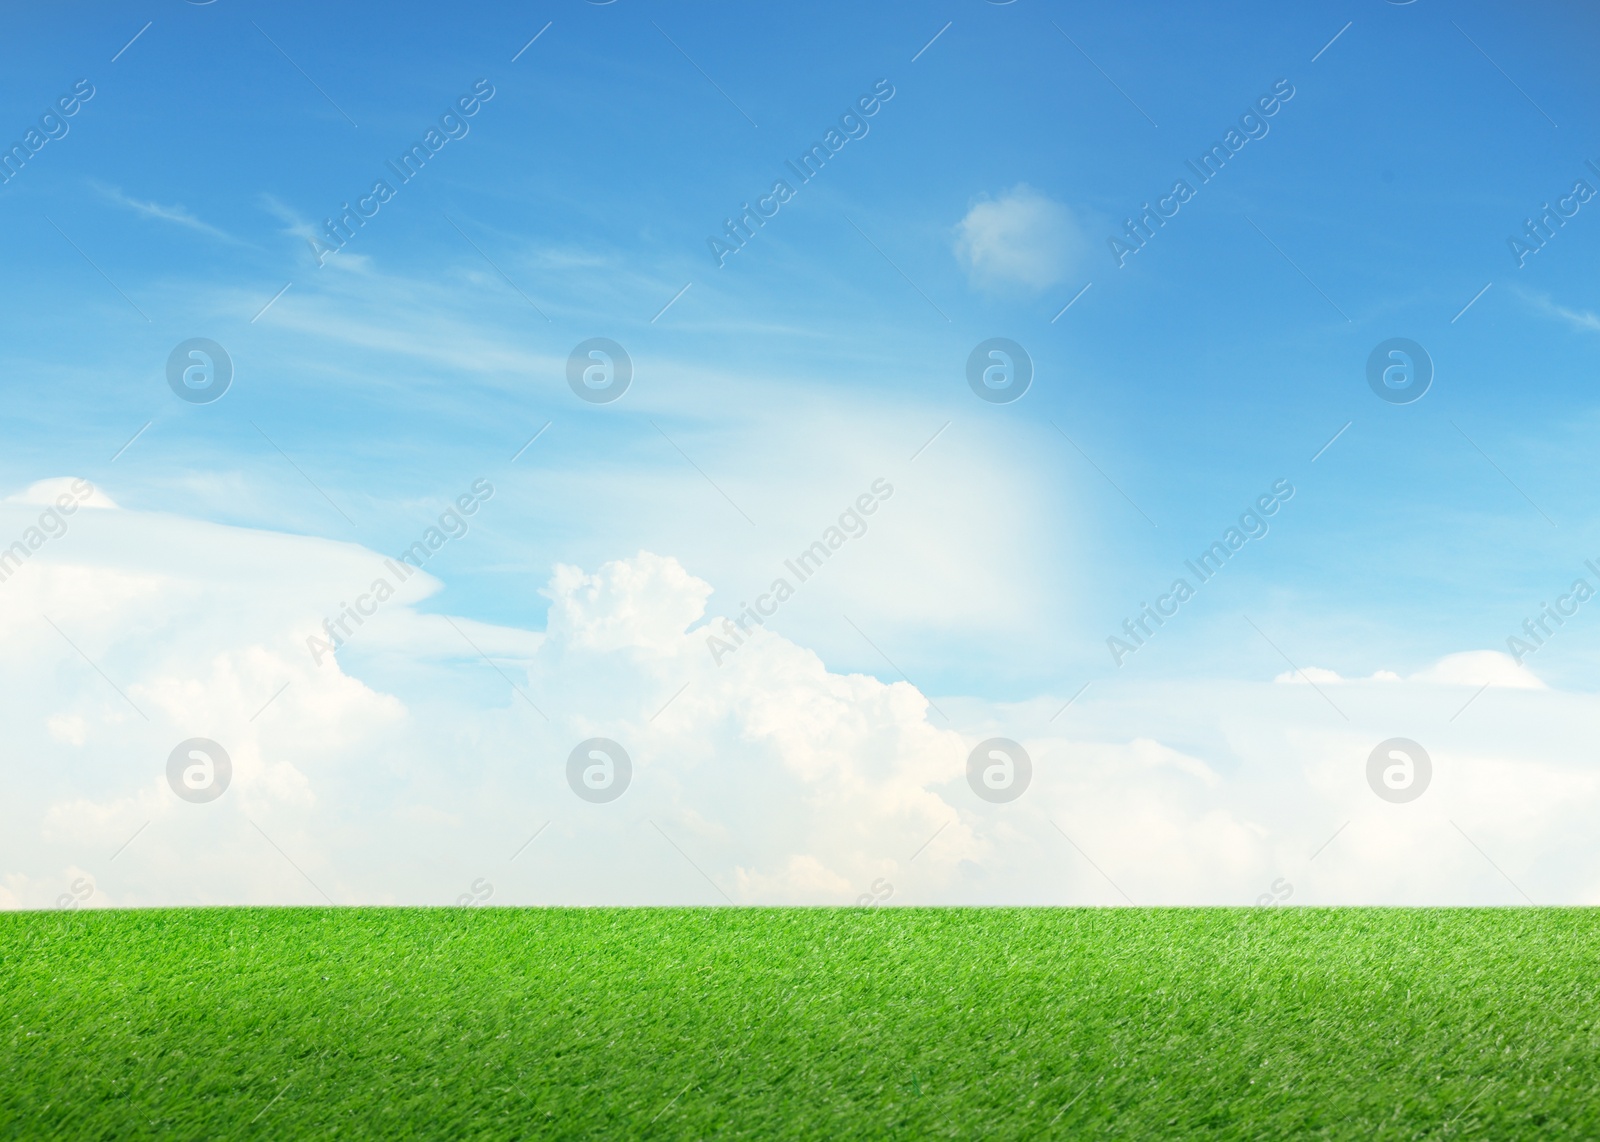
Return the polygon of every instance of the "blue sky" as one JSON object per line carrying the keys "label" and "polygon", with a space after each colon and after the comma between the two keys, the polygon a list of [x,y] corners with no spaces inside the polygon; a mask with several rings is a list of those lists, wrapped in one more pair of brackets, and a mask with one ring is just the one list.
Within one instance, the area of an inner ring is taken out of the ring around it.
{"label": "blue sky", "polygon": [[[734,614],[878,478],[895,486],[879,517],[771,625],[834,672],[901,681],[980,722],[1037,702],[1055,709],[1087,682],[1112,705],[1084,711],[1105,740],[1154,734],[1226,770],[1241,756],[1215,724],[1173,716],[1168,686],[1265,685],[1292,668],[1416,677],[1449,655],[1495,650],[1600,556],[1590,465],[1600,338],[1600,198],[1582,207],[1519,267],[1506,241],[1582,179],[1600,191],[1593,11],[1574,2],[1531,15],[1484,2],[1083,10],[1054,4],[825,5],[778,11],[640,3],[343,6],[167,2],[108,11],[82,4],[0,14],[8,42],[27,45],[0,80],[1,136],[16,139],[81,78],[95,93],[0,191],[7,326],[0,482],[11,493],[51,477],[86,477],[126,511],[397,553],[478,478],[496,494],[427,568],[440,584],[416,609],[532,636],[546,629],[556,566],[588,569],[652,551],[711,585],[709,615]],[[1296,488],[1270,526],[1121,667],[1105,641],[1280,479]],[[515,701],[480,661],[423,670],[432,653],[382,652],[352,642],[338,668],[420,708],[444,692],[497,709]],[[886,82],[894,93],[744,247],[718,264],[707,244],[862,97]],[[176,400],[163,373],[172,346],[194,336],[222,343],[237,370],[230,392],[212,405]],[[633,387],[614,405],[578,401],[564,379],[572,346],[592,336],[618,340],[634,362]],[[972,347],[993,336],[1017,340],[1035,363],[1033,387],[1015,404],[978,401],[963,374]],[[1436,373],[1419,402],[1387,404],[1366,385],[1368,353],[1393,336],[1421,343]],[[1528,661],[1544,684],[1584,691],[1600,658],[1600,604]],[[495,92],[409,183],[386,167],[481,80]],[[395,196],[320,266],[307,236],[383,178]],[[1186,167],[1285,83],[1294,92],[1209,183]],[[1197,192],[1120,267],[1107,241],[1182,178]],[[283,572],[262,564],[258,599]]]}

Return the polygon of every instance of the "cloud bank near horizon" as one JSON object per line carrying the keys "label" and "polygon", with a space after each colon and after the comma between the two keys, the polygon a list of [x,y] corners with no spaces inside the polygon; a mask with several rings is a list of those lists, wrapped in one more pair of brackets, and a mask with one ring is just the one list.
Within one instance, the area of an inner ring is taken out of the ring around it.
{"label": "cloud bank near horizon", "polygon": [[[95,511],[80,511],[0,582],[0,630],[10,646],[0,704],[12,762],[0,857],[0,907],[226,904],[1139,904],[1596,902],[1600,870],[1584,848],[1600,775],[1583,744],[1594,695],[1554,689],[1498,651],[1457,651],[1411,674],[1347,680],[1314,667],[1274,678],[1187,680],[1082,695],[1041,694],[1010,705],[832,670],[815,652],[763,627],[721,662],[707,647],[723,616],[707,613],[713,588],[671,556],[642,551],[587,569],[559,564],[539,590],[550,604],[544,632],[470,621],[439,610],[443,582],[421,570],[320,664],[306,647],[331,611],[380,571],[387,557],[352,544],[123,509],[94,488]],[[1398,736],[1425,744],[1431,769],[1423,795],[1399,804],[1376,793],[1367,774],[1375,745]],[[1021,744],[1033,775],[1014,801],[986,800],[969,779],[969,754],[993,737]],[[197,738],[224,746],[232,774],[214,800],[187,801],[168,776],[173,748]],[[574,749],[596,739],[622,747],[630,773],[614,799],[585,798],[569,774],[612,759]],[[74,481],[42,482],[0,504],[3,535],[23,535]]]}

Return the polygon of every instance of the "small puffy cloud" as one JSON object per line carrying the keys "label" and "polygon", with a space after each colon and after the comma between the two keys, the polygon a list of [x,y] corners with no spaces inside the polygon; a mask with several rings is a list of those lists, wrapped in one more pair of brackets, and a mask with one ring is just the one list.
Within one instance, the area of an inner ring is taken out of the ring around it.
{"label": "small puffy cloud", "polygon": [[593,649],[630,647],[665,649],[678,644],[685,629],[701,617],[712,586],[691,576],[676,560],[642,551],[634,560],[607,563],[593,576],[569,565],[556,565],[550,585],[541,592],[552,601],[548,628],[551,636],[572,646]]}
{"label": "small puffy cloud", "polygon": [[1498,687],[1520,689],[1546,689],[1545,683],[1526,667],[1517,663],[1511,656],[1499,651],[1481,650],[1446,655],[1431,666],[1411,676],[1409,681],[1461,686],[1479,686],[1490,684]]}
{"label": "small puffy cloud", "polygon": [[1546,684],[1530,670],[1505,653],[1490,650],[1451,653],[1420,671],[1404,677],[1392,671],[1380,670],[1365,678],[1347,678],[1332,670],[1314,666],[1277,675],[1273,682],[1284,684],[1351,684],[1363,682],[1394,683],[1402,682],[1473,687],[1491,685],[1512,689],[1546,689]]}
{"label": "small puffy cloud", "polygon": [[1022,183],[996,198],[985,198],[975,203],[956,228],[954,251],[975,286],[982,288],[1021,288],[1038,292],[1063,280],[1081,259],[1088,243],[1070,209]]}

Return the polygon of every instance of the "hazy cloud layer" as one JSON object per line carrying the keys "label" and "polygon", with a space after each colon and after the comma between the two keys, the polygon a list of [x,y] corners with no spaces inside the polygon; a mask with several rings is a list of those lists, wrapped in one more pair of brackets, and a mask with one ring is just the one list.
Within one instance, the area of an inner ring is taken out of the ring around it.
{"label": "hazy cloud layer", "polygon": [[[1058,717],[1061,695],[1003,707],[831,671],[814,652],[761,628],[719,666],[706,641],[723,623],[705,610],[713,589],[671,557],[643,552],[589,569],[559,566],[541,589],[551,602],[547,632],[516,630],[423,611],[441,584],[421,571],[318,666],[307,640],[385,568],[384,556],[347,544],[111,508],[79,514],[0,584],[0,633],[14,650],[3,662],[8,794],[1,812],[0,904],[44,908],[91,885],[84,906],[303,902],[516,903],[849,903],[866,893],[893,903],[1248,903],[1286,882],[1296,903],[1593,902],[1600,892],[1586,842],[1600,778],[1582,743],[1593,697],[1554,691],[1495,651],[1455,654],[1414,675],[1350,681],[1308,668],[1306,680],[1171,683],[1163,695],[1086,697]],[[1007,805],[981,801],[966,781],[967,753],[994,735],[1021,741],[1034,761],[1032,785]],[[1381,800],[1367,784],[1367,754],[1392,735],[1424,741],[1434,766],[1430,788],[1407,805]],[[194,736],[222,743],[235,767],[227,792],[207,804],[180,800],[165,777],[169,751]],[[590,737],[617,741],[633,761],[631,785],[611,803],[585,802],[567,784],[567,755]],[[0,526],[22,536],[38,517],[42,485],[0,507]],[[1213,744],[1180,744],[1201,724]]]}

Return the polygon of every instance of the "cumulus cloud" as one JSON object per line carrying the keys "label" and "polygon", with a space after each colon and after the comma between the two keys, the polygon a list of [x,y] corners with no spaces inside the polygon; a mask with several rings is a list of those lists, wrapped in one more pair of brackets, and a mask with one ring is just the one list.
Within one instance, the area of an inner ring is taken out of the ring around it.
{"label": "cumulus cloud", "polygon": [[1393,670],[1376,670],[1365,678],[1347,678],[1336,670],[1329,670],[1324,667],[1307,667],[1301,670],[1286,670],[1273,681],[1287,685],[1347,685],[1369,681],[1384,683],[1431,683],[1436,686],[1498,686],[1505,689],[1547,689],[1544,680],[1511,656],[1501,651],[1460,651],[1444,656],[1432,665],[1404,677]]}
{"label": "cumulus cloud", "polygon": [[1445,685],[1466,686],[1492,685],[1517,689],[1544,689],[1546,684],[1529,669],[1517,663],[1511,656],[1499,651],[1482,650],[1447,654],[1429,667],[1410,676],[1412,681]]}
{"label": "cumulus cloud", "polygon": [[1489,650],[1449,653],[1422,670],[1405,676],[1393,671],[1380,670],[1365,678],[1348,678],[1333,670],[1312,666],[1279,674],[1273,681],[1282,684],[1348,684],[1364,682],[1393,683],[1416,683],[1465,687],[1494,686],[1515,689],[1544,689],[1547,685],[1528,668],[1504,652]]}
{"label": "cumulus cloud", "polygon": [[[0,804],[0,907],[282,903],[848,904],[863,896],[896,903],[1252,903],[1279,881],[1294,885],[1293,903],[1475,903],[1600,900],[1600,871],[1587,846],[1600,780],[1586,744],[1593,696],[1554,691],[1495,651],[1454,653],[1411,675],[1324,688],[1339,710],[1305,687],[1206,678],[1173,683],[1159,695],[1110,687],[1063,710],[1060,695],[1011,704],[925,694],[909,683],[832,670],[813,650],[760,626],[719,665],[707,638],[724,628],[710,585],[671,556],[640,551],[587,568],[556,566],[542,588],[550,613],[543,633],[424,611],[441,585],[424,570],[320,663],[307,647],[326,617],[384,566],[382,556],[358,546],[125,510],[84,513],[0,585],[0,703],[9,794]],[[1365,775],[1373,745],[1398,735],[1424,743],[1434,770],[1426,797],[1400,806],[1374,795]],[[1032,783],[1017,801],[990,804],[967,784],[968,753],[995,735],[1021,741],[1032,759]],[[224,745],[235,769],[225,795],[200,805],[180,799],[166,782],[167,754],[194,736]],[[616,741],[632,761],[631,783],[617,800],[593,804],[568,786],[568,754],[591,737]],[[0,527],[15,529],[38,513],[36,503],[0,502]],[[1494,683],[1462,714],[1462,701],[1486,681]]]}
{"label": "cumulus cloud", "polygon": [[973,284],[981,288],[1017,288],[1038,291],[1063,281],[1081,262],[1088,243],[1070,209],[1022,183],[996,197],[977,200],[955,229],[954,251]]}
{"label": "cumulus cloud", "polygon": [[[838,903],[942,830],[941,848],[922,857],[922,869],[944,873],[981,848],[930,785],[957,777],[964,757],[960,735],[927,724],[927,700],[909,685],[829,672],[813,652],[764,634],[719,668],[697,632],[711,588],[670,558],[644,553],[587,571],[557,566],[544,590],[552,606],[544,635],[417,611],[437,586],[422,572],[352,634],[337,657],[310,651],[326,616],[382,568],[381,557],[351,545],[125,511],[73,527],[0,586],[0,626],[14,652],[5,667],[9,725],[29,726],[23,797],[3,808],[15,898],[34,907],[57,899],[70,865],[99,875],[96,901],[133,904],[337,899],[342,902],[450,898],[417,864],[474,869],[480,839],[507,840],[540,819],[555,822],[540,851],[581,866],[545,898],[697,901],[710,886],[731,899]],[[587,806],[566,786],[566,754],[589,736],[619,740],[634,758],[633,786],[615,805]],[[166,753],[192,736],[218,741],[233,760],[233,783],[218,801],[193,806],[166,786]],[[357,678],[356,672],[390,676],[394,693]],[[18,669],[24,659],[54,664],[44,675]],[[656,885],[637,868],[669,873]]]}
{"label": "cumulus cloud", "polygon": [[28,504],[46,507],[54,505],[61,496],[65,495],[76,501],[76,506],[103,509],[114,509],[118,506],[107,494],[84,481],[71,477],[57,477],[37,481],[22,491],[5,497],[4,503]]}

